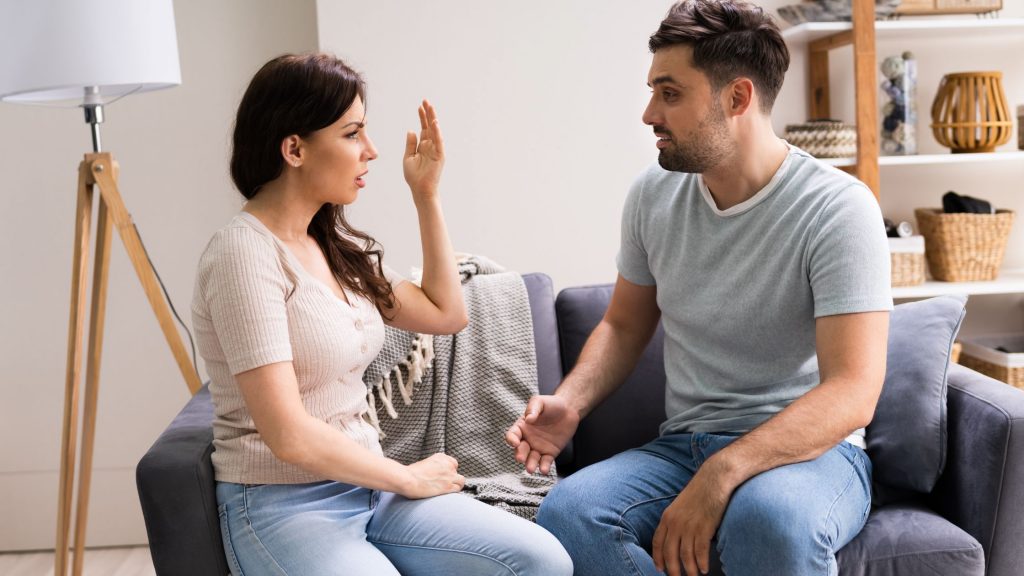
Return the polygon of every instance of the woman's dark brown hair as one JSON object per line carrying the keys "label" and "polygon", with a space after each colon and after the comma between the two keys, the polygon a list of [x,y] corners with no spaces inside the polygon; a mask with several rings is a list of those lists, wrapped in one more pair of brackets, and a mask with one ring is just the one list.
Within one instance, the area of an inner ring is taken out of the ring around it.
{"label": "woman's dark brown hair", "polygon": [[[282,140],[292,135],[304,137],[337,121],[358,97],[365,101],[365,85],[361,77],[341,60],[328,54],[316,53],[301,55],[284,55],[267,62],[254,76],[240,102],[234,128],[230,172],[236,187],[247,200],[253,198],[263,185],[279,177],[285,168],[280,150]],[[307,231],[317,242],[324,254],[331,270],[343,287],[372,301],[382,314],[394,308],[395,302],[392,288],[384,277],[382,266],[383,251],[372,237],[351,227],[345,218],[343,205],[324,204],[314,216]]]}
{"label": "woman's dark brown hair", "polygon": [[742,0],[681,0],[672,6],[659,28],[649,39],[649,49],[653,53],[664,47],[680,44],[690,45],[693,49],[693,66],[706,74],[713,89],[717,91],[736,78],[742,76],[750,79],[760,93],[761,111],[768,115],[781,88],[790,60],[789,52],[774,20],[759,7]]}

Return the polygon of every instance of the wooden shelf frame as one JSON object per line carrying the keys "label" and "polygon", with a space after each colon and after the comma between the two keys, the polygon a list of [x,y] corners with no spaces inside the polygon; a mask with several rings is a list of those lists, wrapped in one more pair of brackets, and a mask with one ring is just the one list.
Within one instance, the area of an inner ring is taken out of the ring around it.
{"label": "wooden shelf frame", "polygon": [[874,0],[853,0],[852,29],[839,31],[808,43],[809,59],[809,118],[832,118],[829,82],[829,51],[853,44],[857,145],[856,162],[851,172],[871,189],[876,198],[880,201],[879,147],[878,122],[876,37]]}

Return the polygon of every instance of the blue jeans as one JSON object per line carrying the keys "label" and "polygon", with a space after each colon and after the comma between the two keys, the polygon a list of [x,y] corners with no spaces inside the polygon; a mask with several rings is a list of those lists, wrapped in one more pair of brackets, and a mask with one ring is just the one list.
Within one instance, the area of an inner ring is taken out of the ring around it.
{"label": "blue jeans", "polygon": [[223,543],[233,576],[280,575],[336,575],[365,576],[408,575],[489,575],[516,576],[551,575],[567,576],[573,573],[571,560],[555,538],[538,525],[460,494],[450,494],[422,500],[410,500],[400,496],[335,482],[289,485],[247,485],[219,482],[216,490]]}
{"label": "blue jeans", "polygon": [[[815,460],[780,467],[751,478],[733,493],[713,544],[712,570],[717,566],[716,549],[725,573],[731,576],[772,575],[813,576],[834,576],[838,573],[835,553],[861,530],[870,510],[870,461],[862,450],[844,441]],[[707,458],[736,439],[732,436],[696,433],[667,435],[579,471],[558,483],[542,504],[537,521],[559,538],[573,560],[576,575],[640,575],[659,574],[650,555],[652,538],[665,509],[671,504]]]}

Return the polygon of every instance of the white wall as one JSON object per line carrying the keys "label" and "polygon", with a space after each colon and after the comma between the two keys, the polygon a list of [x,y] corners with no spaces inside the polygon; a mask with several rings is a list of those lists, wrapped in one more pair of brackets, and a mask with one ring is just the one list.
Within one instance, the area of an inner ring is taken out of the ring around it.
{"label": "white wall", "polygon": [[[6,303],[0,333],[0,516],[0,551],[53,548],[64,384],[77,164],[92,145],[80,109],[60,110],[0,104],[0,163],[5,177],[0,185],[0,240],[5,248],[0,264],[0,302]],[[219,0],[215,2],[176,1],[175,10],[183,85],[169,90],[129,97],[108,107],[103,132],[104,148],[114,153],[121,166],[120,190],[178,310],[188,319],[196,262],[209,237],[237,211],[241,203],[226,174],[227,147],[234,111],[247,82],[262,63],[281,52],[316,49],[315,9],[312,0],[285,3],[274,0]],[[187,390],[119,240],[115,237],[112,257],[88,545],[144,543],[146,538],[134,480],[135,463],[188,399]]]}
{"label": "white wall", "polygon": [[405,131],[418,126],[415,108],[420,98],[429,98],[437,107],[449,154],[442,191],[455,250],[483,254],[517,272],[545,271],[561,286],[614,280],[620,206],[630,182],[641,169],[656,158],[655,138],[639,120],[648,95],[646,77],[649,60],[647,41],[671,2],[612,2],[527,0],[520,2],[473,2],[442,0],[427,2],[318,0],[320,46],[341,56],[365,74],[369,91],[369,132],[380,150],[380,158],[371,164],[367,187],[352,210],[354,222],[375,235],[385,247],[387,260],[402,271],[421,259],[415,213],[400,171]]}
{"label": "white wall", "polygon": [[[320,48],[336,53],[364,72],[369,86],[369,129],[381,152],[360,200],[352,209],[353,221],[375,235],[385,246],[389,262],[402,270],[420,260],[413,210],[399,170],[404,131],[417,125],[414,110],[419,98],[428,97],[437,105],[447,140],[449,160],[442,186],[455,249],[484,254],[519,272],[542,271],[552,276],[557,287],[613,281],[618,240],[619,212],[629,182],[657,156],[651,131],[639,121],[648,93],[645,82],[650,59],[645,43],[672,2],[591,2],[579,0],[501,3],[440,0],[429,2],[317,0]],[[1024,210],[1020,195],[1024,164],[1012,162],[950,167],[882,168],[882,206],[886,216],[913,221],[913,207],[940,205],[940,195],[949,189],[990,199],[999,206]],[[931,102],[941,74],[957,70],[998,69],[1006,71],[1006,91],[1012,104],[1024,103],[1024,68],[1016,61],[1015,52],[981,42],[953,48],[949,38],[942,37],[909,43],[887,42],[878,46],[880,56],[912,49],[920,59],[919,129],[922,152],[940,152],[927,127]],[[975,297],[965,331],[1021,329],[1021,297]],[[774,125],[781,136],[786,124],[806,120],[806,54],[794,50],[791,68],[776,106]],[[832,52],[833,116],[853,120],[851,49]],[[1016,224],[1005,264],[1024,269],[1024,224]],[[1003,17],[1024,17],[1024,2],[1008,2]],[[764,0],[758,3],[770,12],[795,0]],[[982,303],[994,313],[980,314]]]}

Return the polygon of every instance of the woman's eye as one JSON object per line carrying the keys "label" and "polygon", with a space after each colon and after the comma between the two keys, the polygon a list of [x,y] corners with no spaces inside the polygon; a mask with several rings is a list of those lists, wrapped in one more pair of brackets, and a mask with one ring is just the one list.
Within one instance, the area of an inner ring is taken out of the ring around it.
{"label": "woman's eye", "polygon": [[355,140],[359,138],[359,130],[357,130],[347,135],[346,134],[346,138]]}

